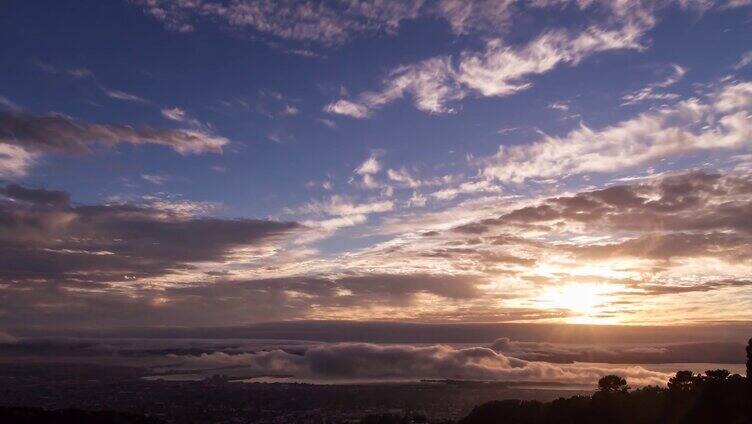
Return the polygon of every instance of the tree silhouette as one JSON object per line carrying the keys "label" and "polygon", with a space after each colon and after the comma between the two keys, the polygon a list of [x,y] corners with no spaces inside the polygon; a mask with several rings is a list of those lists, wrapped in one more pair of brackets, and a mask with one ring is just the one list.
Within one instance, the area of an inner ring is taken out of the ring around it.
{"label": "tree silhouette", "polygon": [[679,391],[680,392],[687,392],[693,390],[695,385],[696,379],[692,371],[678,371],[675,376],[670,378],[668,382],[668,389],[673,392]]}
{"label": "tree silhouette", "polygon": [[716,370],[707,370],[705,373],[707,381],[715,383],[725,381],[730,375],[730,371],[723,369],[718,369]]}
{"label": "tree silhouette", "polygon": [[608,375],[601,378],[598,382],[598,391],[602,393],[626,393],[630,388],[627,384],[626,380],[620,376],[614,375]]}
{"label": "tree silhouette", "polygon": [[751,337],[746,348],[747,357],[746,368],[746,373],[747,381],[751,386],[752,384],[752,339]]}
{"label": "tree silhouette", "polygon": [[591,396],[578,396],[566,399],[562,398],[547,403],[516,400],[494,401],[475,407],[471,413],[461,420],[458,424],[496,424],[500,423],[531,424],[698,424],[716,423],[743,424],[752,423],[752,404],[745,377],[721,369],[707,371],[703,374],[695,374],[690,371],[679,371],[670,379],[668,388],[649,386],[630,391],[624,378],[614,375],[605,376],[599,380],[597,391]]}
{"label": "tree silhouette", "polygon": [[[746,375],[748,396],[752,394],[752,338],[750,338],[748,344],[746,348],[747,357],[746,366]],[[746,410],[748,420],[752,421],[752,405],[748,402]]]}

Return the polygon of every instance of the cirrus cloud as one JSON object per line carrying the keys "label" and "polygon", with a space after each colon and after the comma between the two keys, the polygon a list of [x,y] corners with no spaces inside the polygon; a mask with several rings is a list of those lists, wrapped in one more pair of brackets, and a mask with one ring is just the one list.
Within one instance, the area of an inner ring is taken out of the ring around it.
{"label": "cirrus cloud", "polygon": [[495,155],[480,160],[486,177],[506,182],[520,183],[533,178],[555,178],[590,172],[611,172],[627,169],[659,159],[704,150],[729,150],[747,147],[752,136],[752,122],[749,115],[752,110],[752,82],[734,82],[724,86],[706,101],[695,99],[684,100],[675,105],[644,113],[614,125],[598,130],[592,129],[583,124],[563,137],[547,136],[535,143],[510,147],[501,146]]}

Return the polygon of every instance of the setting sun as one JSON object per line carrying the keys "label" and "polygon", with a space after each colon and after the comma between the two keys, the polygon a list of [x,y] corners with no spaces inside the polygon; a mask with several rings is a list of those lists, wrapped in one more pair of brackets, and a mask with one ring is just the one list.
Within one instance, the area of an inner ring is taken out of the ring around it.
{"label": "setting sun", "polygon": [[547,288],[538,300],[542,307],[568,310],[572,314],[566,322],[581,323],[598,323],[613,322],[614,318],[601,315],[605,306],[612,300],[612,295],[616,292],[618,288],[610,285],[590,283],[576,283],[567,285]]}

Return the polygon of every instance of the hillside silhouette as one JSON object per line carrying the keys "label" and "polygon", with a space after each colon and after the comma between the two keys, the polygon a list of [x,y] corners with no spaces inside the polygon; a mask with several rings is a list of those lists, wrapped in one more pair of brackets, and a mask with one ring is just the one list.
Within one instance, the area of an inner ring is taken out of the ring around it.
{"label": "hillside silhouette", "polygon": [[666,388],[651,386],[631,390],[624,378],[611,374],[600,379],[597,391],[591,396],[579,396],[559,399],[546,403],[534,401],[507,400],[490,402],[477,406],[460,424],[508,423],[513,424],[641,424],[658,423],[675,424],[718,423],[747,424],[752,423],[752,338],[747,347],[747,378],[722,369],[709,370],[702,374],[695,374],[690,371],[680,371],[670,379]]}

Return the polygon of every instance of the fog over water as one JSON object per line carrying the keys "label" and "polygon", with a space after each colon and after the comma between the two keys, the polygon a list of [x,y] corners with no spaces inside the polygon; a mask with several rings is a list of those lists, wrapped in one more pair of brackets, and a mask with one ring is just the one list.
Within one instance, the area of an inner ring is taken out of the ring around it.
{"label": "fog over water", "polygon": [[504,381],[513,384],[527,383],[554,384],[555,388],[590,389],[601,376],[611,373],[623,375],[634,386],[652,384],[663,385],[673,373],[684,368],[698,372],[722,367],[734,373],[743,373],[745,324],[718,324],[688,327],[645,327],[525,324],[430,324],[355,322],[297,322],[226,328],[184,329],[180,328],[122,329],[108,332],[71,332],[66,336],[28,335],[7,340],[0,345],[0,361],[21,363],[58,362],[86,363],[143,367],[146,378],[179,381],[199,380],[220,373],[235,381],[260,382],[301,382],[315,384],[395,383],[434,380]]}

